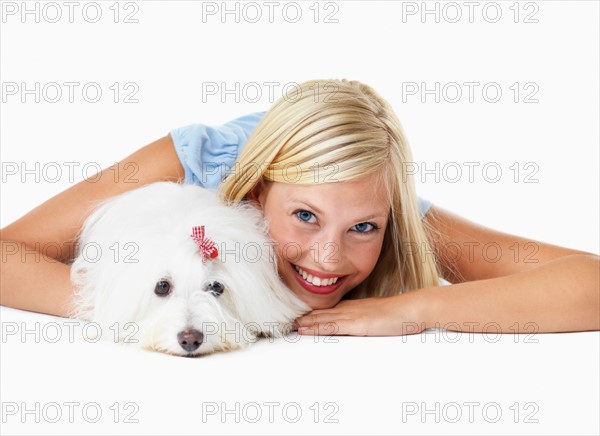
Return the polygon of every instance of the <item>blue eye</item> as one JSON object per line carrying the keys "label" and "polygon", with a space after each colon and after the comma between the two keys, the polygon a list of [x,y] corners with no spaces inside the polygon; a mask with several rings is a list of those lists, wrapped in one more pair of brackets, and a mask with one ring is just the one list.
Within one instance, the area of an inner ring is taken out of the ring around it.
{"label": "blue eye", "polygon": [[315,215],[310,212],[305,210],[302,210],[295,212],[296,216],[302,221],[304,222],[308,222],[312,216],[314,216]]}
{"label": "blue eye", "polygon": [[[374,225],[370,223],[364,222],[365,223],[360,223],[354,226],[359,233],[368,233],[376,228],[375,227]],[[374,229],[368,230],[367,230],[367,226],[370,226]]]}

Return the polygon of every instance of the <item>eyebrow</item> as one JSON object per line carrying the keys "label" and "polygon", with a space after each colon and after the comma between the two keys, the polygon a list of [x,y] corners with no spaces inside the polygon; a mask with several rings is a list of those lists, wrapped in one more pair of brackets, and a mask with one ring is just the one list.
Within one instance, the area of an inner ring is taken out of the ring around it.
{"label": "eyebrow", "polygon": [[[294,198],[290,198],[289,202],[294,203],[300,203],[310,207],[312,209],[318,213],[322,215],[324,215],[324,213],[318,208],[303,200],[298,199]],[[388,215],[380,215],[374,214],[363,218],[359,218],[354,221],[356,221],[360,222],[375,218],[384,218]]]}

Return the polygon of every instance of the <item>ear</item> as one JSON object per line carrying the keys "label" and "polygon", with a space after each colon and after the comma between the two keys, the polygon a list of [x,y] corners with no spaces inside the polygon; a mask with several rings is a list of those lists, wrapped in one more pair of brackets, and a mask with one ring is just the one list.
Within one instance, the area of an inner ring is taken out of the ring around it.
{"label": "ear", "polygon": [[265,188],[265,184],[262,176],[259,181],[246,195],[246,199],[252,203],[257,209],[262,210],[262,202],[261,195]]}

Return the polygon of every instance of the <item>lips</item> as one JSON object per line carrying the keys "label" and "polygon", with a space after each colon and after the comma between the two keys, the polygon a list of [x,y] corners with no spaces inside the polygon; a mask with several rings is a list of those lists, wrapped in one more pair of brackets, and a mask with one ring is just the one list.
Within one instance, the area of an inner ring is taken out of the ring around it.
{"label": "lips", "polygon": [[[348,276],[337,276],[338,278],[337,282],[327,286],[320,286],[314,285],[306,280],[300,275],[296,269],[294,264],[290,263],[294,275],[301,286],[306,290],[314,294],[323,295],[330,294],[336,291],[342,283],[344,283]],[[324,274],[322,275],[316,275],[319,277],[328,278],[333,277],[337,277],[334,275],[329,274],[329,275]],[[307,272],[310,272],[304,268],[301,268]]]}

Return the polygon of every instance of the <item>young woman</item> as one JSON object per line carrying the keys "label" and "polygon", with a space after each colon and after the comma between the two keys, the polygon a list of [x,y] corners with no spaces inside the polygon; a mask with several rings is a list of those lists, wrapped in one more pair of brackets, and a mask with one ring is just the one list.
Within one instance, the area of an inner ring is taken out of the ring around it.
{"label": "young woman", "polygon": [[[294,293],[316,310],[296,320],[301,334],[399,335],[419,332],[430,326],[470,332],[552,332],[600,330],[599,256],[531,240],[482,227],[417,197],[412,177],[406,170],[413,157],[398,120],[389,104],[367,85],[349,80],[315,80],[300,84],[293,97],[281,97],[268,112],[249,115],[216,128],[194,125],[178,129],[136,152],[100,175],[94,183],[84,180],[51,199],[2,230],[2,305],[64,316],[73,293],[68,264],[77,233],[94,202],[149,183],[166,180],[197,184],[217,190],[225,202],[252,201],[269,221],[281,277]],[[481,248],[492,242],[499,250],[500,256],[491,263]],[[515,260],[514,251],[531,252],[532,241],[535,248],[534,258],[522,256]],[[115,183],[114,174],[130,175],[133,166],[136,175]],[[452,284],[440,287],[440,276]]]}

